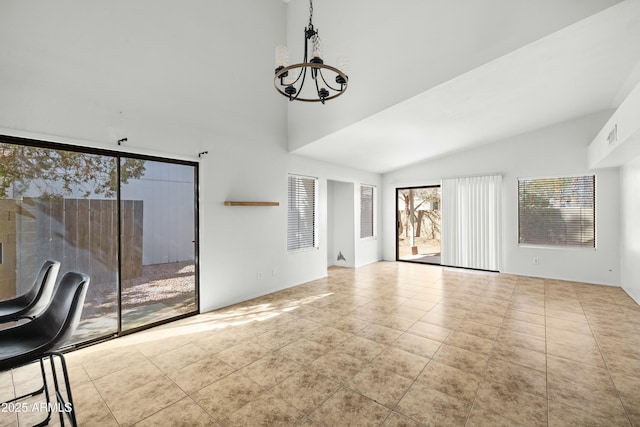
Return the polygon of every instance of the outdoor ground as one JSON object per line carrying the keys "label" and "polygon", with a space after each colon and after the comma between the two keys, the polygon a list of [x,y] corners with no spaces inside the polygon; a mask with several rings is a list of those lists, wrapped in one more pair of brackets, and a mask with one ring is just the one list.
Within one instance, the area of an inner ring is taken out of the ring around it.
{"label": "outdoor ground", "polygon": [[[195,264],[191,261],[143,266],[142,277],[123,281],[122,300],[122,317],[123,329],[129,329],[195,311],[197,309],[195,301]],[[115,283],[90,283],[86,298],[81,322],[74,337],[77,342],[117,331],[117,296]]]}
{"label": "outdoor ground", "polygon": [[430,239],[423,237],[415,237],[414,242],[418,249],[418,254],[414,255],[412,253],[410,243],[410,239],[402,237],[398,241],[398,255],[400,260],[412,260],[439,263],[440,249],[440,240]]}

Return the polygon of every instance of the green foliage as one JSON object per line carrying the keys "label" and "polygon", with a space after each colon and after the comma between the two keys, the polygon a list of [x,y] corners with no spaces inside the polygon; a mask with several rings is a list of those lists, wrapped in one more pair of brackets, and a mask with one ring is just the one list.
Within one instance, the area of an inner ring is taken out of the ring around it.
{"label": "green foliage", "polygon": [[[6,144],[0,144],[0,198],[6,198],[12,188],[19,194],[34,186],[38,189],[41,197],[46,198],[64,197],[73,194],[84,197],[88,197],[92,195],[110,198],[115,197],[118,184],[117,179],[117,159],[113,157],[35,147]],[[136,179],[142,176],[145,169],[143,160],[131,159],[123,159],[121,166],[121,183],[126,183],[131,179]]]}

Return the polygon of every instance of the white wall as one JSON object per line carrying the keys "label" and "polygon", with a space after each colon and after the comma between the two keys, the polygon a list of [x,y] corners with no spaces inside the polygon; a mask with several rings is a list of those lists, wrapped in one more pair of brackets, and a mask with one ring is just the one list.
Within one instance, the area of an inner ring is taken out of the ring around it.
{"label": "white wall", "polygon": [[[286,116],[287,103],[272,87],[273,47],[285,40],[286,6],[281,0],[222,2],[193,0],[188,4],[169,1],[60,2],[35,4],[16,0],[0,1],[0,39],[5,49],[0,50],[0,133],[64,143],[189,160],[200,161],[200,309],[206,311],[327,275],[326,196],[327,179],[381,185],[381,176],[297,157],[287,153]],[[319,249],[292,254],[286,253],[287,173],[295,173],[319,177]],[[355,266],[373,262],[382,257],[377,242],[355,242]],[[224,207],[225,200],[281,202],[279,207]],[[126,135],[129,141],[119,148],[115,139]],[[196,155],[201,151],[209,151],[202,159]]]}
{"label": "white wall", "polygon": [[[442,178],[450,177],[502,173],[504,186],[503,201],[503,272],[508,273],[612,285],[620,285],[619,258],[619,178],[617,169],[588,170],[587,165],[587,146],[613,112],[606,111],[472,149],[453,155],[422,163],[383,176],[384,208],[383,212],[384,240],[383,258],[389,260],[395,259],[395,215],[394,208],[395,188],[438,184]],[[518,246],[517,233],[517,180],[521,177],[540,177],[596,174],[596,249],[567,249]],[[533,257],[539,258],[539,265],[533,265]]]}
{"label": "white wall", "polygon": [[[621,285],[630,296],[640,303],[640,247],[640,200],[638,196],[640,189],[640,122],[638,118],[640,114],[640,82],[629,94],[593,140],[589,146],[589,163],[594,167],[620,166],[620,202],[621,276]],[[609,140],[613,130],[615,136]]]}
{"label": "white wall", "polygon": [[[640,122],[638,118],[640,114],[640,83],[638,83],[620,105],[602,128],[588,147],[588,158],[590,167],[615,167],[623,165],[630,159],[640,156]],[[611,134],[612,140],[608,140]],[[640,68],[640,61],[637,66]]]}
{"label": "white wall", "polygon": [[[327,247],[328,257],[327,261],[329,266],[355,267],[355,247],[354,243],[355,239],[354,218],[355,213],[354,206],[354,184],[337,181],[328,181],[327,186],[327,208],[328,216],[327,239],[328,237]],[[340,253],[344,259],[337,260]]]}
{"label": "white wall", "polygon": [[640,252],[640,197],[638,196],[640,192],[640,157],[627,163],[621,170],[621,280],[622,286],[626,292],[640,304]]}
{"label": "white wall", "polygon": [[[288,254],[290,262],[289,267],[292,273],[301,278],[297,283],[312,280],[323,276],[312,276],[313,271],[326,271],[327,265],[327,244],[330,240],[327,228],[328,218],[327,205],[328,183],[338,181],[351,184],[353,201],[352,220],[354,224],[354,257],[353,266],[357,267],[379,261],[382,257],[382,249],[377,239],[359,239],[359,232],[360,198],[359,189],[361,184],[373,185],[380,187],[382,181],[380,175],[368,172],[355,170],[317,161],[296,155],[289,155],[287,159],[287,171],[291,173],[313,176],[319,178],[319,206],[318,219],[320,226],[319,240],[320,250]],[[380,229],[381,204],[378,200],[375,229]],[[320,257],[313,252],[320,252]]]}

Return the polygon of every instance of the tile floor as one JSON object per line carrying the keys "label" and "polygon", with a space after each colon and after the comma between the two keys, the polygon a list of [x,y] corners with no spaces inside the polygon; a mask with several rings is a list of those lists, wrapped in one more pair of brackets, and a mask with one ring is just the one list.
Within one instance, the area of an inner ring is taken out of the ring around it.
{"label": "tile floor", "polygon": [[[354,270],[331,268],[329,277],[246,302],[76,351],[67,355],[80,426],[421,426],[507,426],[521,425],[544,426],[640,426],[640,307],[618,288],[404,263],[382,262]],[[0,399],[33,387],[37,372],[29,367],[0,374]],[[37,414],[8,412],[0,412],[0,426],[30,425]]]}

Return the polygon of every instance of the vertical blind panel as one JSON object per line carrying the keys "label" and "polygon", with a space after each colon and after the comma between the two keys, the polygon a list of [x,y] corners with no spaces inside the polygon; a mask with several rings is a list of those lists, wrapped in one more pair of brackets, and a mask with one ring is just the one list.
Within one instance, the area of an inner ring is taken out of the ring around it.
{"label": "vertical blind panel", "polygon": [[312,178],[296,176],[289,176],[288,181],[288,223],[287,246],[288,250],[295,250],[315,247],[316,243],[315,234],[315,205],[316,179]]}
{"label": "vertical blind panel", "polygon": [[442,264],[461,267],[499,271],[501,267],[501,248],[502,232],[501,228],[502,196],[502,175],[486,176],[446,179],[442,180],[442,201],[441,246]]}
{"label": "vertical blind panel", "polygon": [[571,177],[532,179],[522,179],[518,180],[519,244],[525,244],[582,247],[595,247],[595,175]]}
{"label": "vertical blind panel", "polygon": [[374,235],[373,227],[374,221],[374,188],[371,186],[361,186],[360,204],[361,208],[360,227],[360,238],[371,237]]}

